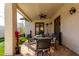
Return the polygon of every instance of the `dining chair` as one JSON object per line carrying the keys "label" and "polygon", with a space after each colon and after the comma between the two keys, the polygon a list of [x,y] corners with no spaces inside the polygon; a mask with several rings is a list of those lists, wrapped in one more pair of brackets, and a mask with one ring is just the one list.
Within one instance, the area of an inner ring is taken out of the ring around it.
{"label": "dining chair", "polygon": [[38,56],[41,51],[42,56],[43,55],[45,55],[46,51],[48,55],[48,51],[50,51],[51,40],[49,39],[39,39],[41,40],[37,40],[36,53]]}
{"label": "dining chair", "polygon": [[51,46],[53,46],[55,50],[56,48],[56,37],[52,37],[54,38],[51,38]]}

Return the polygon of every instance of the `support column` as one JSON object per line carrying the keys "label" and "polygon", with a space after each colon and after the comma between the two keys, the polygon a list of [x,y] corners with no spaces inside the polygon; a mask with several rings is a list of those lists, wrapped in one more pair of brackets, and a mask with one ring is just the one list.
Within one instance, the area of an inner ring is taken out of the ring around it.
{"label": "support column", "polygon": [[16,8],[16,4],[12,3],[8,3],[6,4],[5,5],[5,47],[4,45],[5,49],[5,55],[14,55],[15,53],[16,43],[16,39],[15,35],[16,27],[17,21],[16,23],[17,19],[17,17],[16,19],[17,15],[16,11],[17,13]]}

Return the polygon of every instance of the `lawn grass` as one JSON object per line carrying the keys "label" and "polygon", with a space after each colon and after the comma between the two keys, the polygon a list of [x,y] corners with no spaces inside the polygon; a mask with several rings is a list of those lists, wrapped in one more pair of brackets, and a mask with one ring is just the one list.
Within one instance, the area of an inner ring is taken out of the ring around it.
{"label": "lawn grass", "polygon": [[4,54],[4,41],[2,42],[0,42],[0,56],[3,56]]}

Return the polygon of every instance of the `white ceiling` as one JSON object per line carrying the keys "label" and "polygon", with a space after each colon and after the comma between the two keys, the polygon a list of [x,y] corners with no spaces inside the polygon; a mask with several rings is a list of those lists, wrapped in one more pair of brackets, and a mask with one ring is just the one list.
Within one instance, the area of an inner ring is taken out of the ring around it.
{"label": "white ceiling", "polygon": [[39,19],[39,14],[42,13],[46,14],[47,16],[47,18],[52,18],[52,17],[55,13],[56,12],[57,12],[60,7],[64,5],[63,4],[57,3],[19,3],[18,6],[28,15],[31,20],[35,20]]}

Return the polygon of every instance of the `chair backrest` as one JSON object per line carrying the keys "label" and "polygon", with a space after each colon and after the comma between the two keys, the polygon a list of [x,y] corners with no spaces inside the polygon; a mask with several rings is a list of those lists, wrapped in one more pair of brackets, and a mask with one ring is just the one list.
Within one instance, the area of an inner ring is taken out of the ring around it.
{"label": "chair backrest", "polygon": [[45,49],[50,48],[51,40],[49,39],[41,39],[37,41],[37,49]]}
{"label": "chair backrest", "polygon": [[56,37],[54,37],[51,39],[51,43],[56,43]]}

